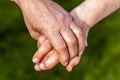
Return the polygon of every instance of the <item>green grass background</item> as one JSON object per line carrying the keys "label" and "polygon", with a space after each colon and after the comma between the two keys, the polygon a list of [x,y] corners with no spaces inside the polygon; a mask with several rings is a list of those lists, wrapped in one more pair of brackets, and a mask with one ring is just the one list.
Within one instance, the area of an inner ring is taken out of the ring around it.
{"label": "green grass background", "polygon": [[[86,49],[81,59],[81,60],[80,64],[75,67],[72,72],[68,73],[65,69],[65,67],[62,67],[59,63],[56,67],[49,71],[45,71],[37,72],[34,70],[32,61],[31,60],[32,57],[37,48],[36,47],[36,41],[35,41],[30,37],[23,20],[22,14],[18,6],[14,3],[8,0],[0,0],[0,80],[120,80],[120,10],[117,11],[103,20],[97,24],[96,24],[94,28],[92,28],[89,34],[88,41],[89,46]],[[76,6],[82,2],[82,0],[56,0],[59,4],[69,11]]]}

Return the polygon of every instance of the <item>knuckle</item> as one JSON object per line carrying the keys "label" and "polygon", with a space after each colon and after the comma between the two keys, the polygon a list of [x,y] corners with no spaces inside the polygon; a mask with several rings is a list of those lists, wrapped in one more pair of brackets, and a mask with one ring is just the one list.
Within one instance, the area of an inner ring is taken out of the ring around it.
{"label": "knuckle", "polygon": [[82,35],[82,30],[83,29],[80,28],[76,29],[76,34],[80,35],[81,33]]}
{"label": "knuckle", "polygon": [[[50,29],[47,31],[47,32],[57,34],[59,31],[60,30],[59,27],[52,26],[48,28]],[[46,30],[44,31],[46,32]]]}
{"label": "knuckle", "polygon": [[75,53],[77,54],[73,54],[69,57],[72,59],[74,58],[79,54]]}
{"label": "knuckle", "polygon": [[81,57],[77,56],[74,61],[74,65],[75,65],[79,64],[80,60],[80,58]]}
{"label": "knuckle", "polygon": [[64,63],[69,60],[69,56],[61,55],[60,56],[60,62],[63,63]]}
{"label": "knuckle", "polygon": [[72,47],[76,45],[77,41],[76,39],[72,39],[74,40],[70,40],[68,44],[68,47]]}
{"label": "knuckle", "polygon": [[69,56],[67,55],[60,55],[60,61],[61,63],[65,63],[69,60]]}
{"label": "knuckle", "polygon": [[78,57],[78,53],[70,55],[70,60],[74,59],[77,55]]}
{"label": "knuckle", "polygon": [[60,63],[65,66],[68,64],[68,59],[64,59],[66,60],[60,60]]}
{"label": "knuckle", "polygon": [[59,45],[56,49],[59,51],[65,50],[66,49],[66,45],[64,43],[63,45]]}

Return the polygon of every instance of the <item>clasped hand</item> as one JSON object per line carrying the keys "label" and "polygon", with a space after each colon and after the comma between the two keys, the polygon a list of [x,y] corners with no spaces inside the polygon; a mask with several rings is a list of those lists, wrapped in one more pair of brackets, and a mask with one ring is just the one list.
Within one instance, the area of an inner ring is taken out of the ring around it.
{"label": "clasped hand", "polygon": [[81,56],[85,48],[86,44],[86,40],[87,34],[89,29],[88,26],[84,26],[84,23],[78,19],[73,16],[71,11],[71,13],[69,13],[57,4],[54,2],[50,0],[38,1],[35,0],[33,1],[28,0],[27,3],[19,4],[18,4],[23,12],[25,23],[28,29],[30,34],[33,38],[37,40],[38,44],[38,49],[34,55],[33,57],[33,61],[35,64],[35,69],[38,71],[43,70],[47,70],[53,68],[56,64],[60,62],[62,65],[66,66],[67,70],[70,71],[72,70],[73,66],[77,65],[79,63],[80,59]]}

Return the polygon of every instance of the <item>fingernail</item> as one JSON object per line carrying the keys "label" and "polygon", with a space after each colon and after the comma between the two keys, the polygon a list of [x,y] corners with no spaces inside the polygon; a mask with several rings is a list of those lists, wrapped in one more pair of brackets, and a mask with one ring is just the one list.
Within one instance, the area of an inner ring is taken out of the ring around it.
{"label": "fingernail", "polygon": [[33,61],[33,63],[38,63],[38,58],[34,58]]}
{"label": "fingernail", "polygon": [[88,44],[88,43],[89,42],[85,41],[85,45],[87,48]]}
{"label": "fingernail", "polygon": [[34,67],[36,71],[41,71],[38,65],[35,65]]}
{"label": "fingernail", "polygon": [[45,68],[44,64],[40,64],[39,66],[41,69],[45,69]]}
{"label": "fingernail", "polygon": [[73,65],[69,68],[69,72],[71,72],[73,68]]}
{"label": "fingernail", "polygon": [[73,71],[72,70],[72,67],[70,67],[69,72]]}

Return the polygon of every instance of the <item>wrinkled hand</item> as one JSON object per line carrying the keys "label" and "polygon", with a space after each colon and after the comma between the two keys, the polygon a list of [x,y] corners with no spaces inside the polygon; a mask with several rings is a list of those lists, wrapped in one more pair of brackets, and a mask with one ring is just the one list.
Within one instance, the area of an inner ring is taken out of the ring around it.
{"label": "wrinkled hand", "polygon": [[[65,67],[68,64],[71,59],[78,55],[79,51],[79,50],[83,50],[85,46],[84,38],[80,38],[82,37],[82,33],[81,28],[75,25],[74,26],[75,22],[71,27],[70,25],[72,22],[72,17],[62,8],[50,0],[51,1],[46,0],[42,1],[43,0],[37,0],[31,1],[33,0],[27,0],[27,2],[24,1],[24,3],[20,4],[20,9],[21,7],[24,16],[25,22],[28,26],[27,26],[29,31],[30,31],[31,36],[36,39],[42,35],[46,36],[55,49],[60,55],[60,61]],[[36,59],[39,58],[41,61],[42,59],[42,57],[47,53],[44,53],[34,59],[35,63],[39,62],[40,61]],[[45,3],[47,4],[44,4]]]}
{"label": "wrinkled hand", "polygon": [[[42,36],[42,34],[38,41],[38,50],[35,54],[34,56],[38,56],[43,53],[46,52],[47,53],[40,62],[35,64],[35,70],[39,71],[44,70],[48,70],[52,69],[55,65],[59,63],[59,53],[54,49],[53,48],[49,41],[44,37],[46,36]],[[81,56],[79,55],[77,56],[73,59],[72,59],[68,65],[66,67],[67,71],[71,71],[73,67],[79,63],[80,59]],[[44,50],[42,49],[45,48]]]}
{"label": "wrinkled hand", "polygon": [[[59,56],[57,51],[54,50],[52,46],[48,39],[45,38],[45,36],[41,36],[39,40],[38,41],[38,46],[39,44],[38,50],[35,54],[33,58],[34,60],[36,56],[37,57],[38,57],[39,60],[39,56],[41,56],[41,54],[46,54],[47,52],[47,54],[42,60],[40,59],[39,61],[41,62],[37,63],[36,62],[35,69],[38,70],[47,70],[53,68],[59,61]],[[76,23],[75,25],[75,21],[77,20],[72,19],[71,23],[67,23],[71,26],[69,27],[74,27],[73,31],[75,36],[76,36],[77,39],[79,44],[78,43],[78,48],[79,48],[78,52],[76,56],[72,57],[71,58],[69,63],[66,67],[68,71],[71,71],[73,66],[77,65],[79,63],[81,55],[84,50],[85,46],[85,39],[84,39],[88,31],[84,31],[80,28],[86,29],[85,28],[86,26],[83,28],[82,25],[83,27],[82,23],[79,27]],[[49,10],[51,10],[56,17],[56,18],[60,19],[62,18],[58,15],[59,13],[59,9],[61,9],[61,7],[56,4],[52,2],[53,3],[47,3],[46,5],[50,7],[49,8]],[[62,9],[62,12],[65,13],[66,11]],[[49,5],[51,4],[53,6],[49,6]],[[84,46],[81,46],[82,45]]]}
{"label": "wrinkled hand", "polygon": [[[37,1],[39,0],[33,0],[35,1],[30,0],[26,2],[26,0],[17,0],[19,1],[23,1],[23,3],[18,2],[18,4],[20,7],[22,11],[24,16],[25,22],[29,31],[31,35],[34,39],[38,40],[38,38],[42,35],[44,35],[50,42],[53,46],[55,50],[54,49],[54,54],[56,49],[56,53],[59,53],[60,55],[60,62],[64,65],[69,65],[68,62],[71,63],[72,61],[75,65],[75,63],[80,60],[75,61],[73,60],[81,54],[85,47],[85,44],[84,35],[82,30],[80,26],[78,28],[78,26],[73,20],[71,16],[62,8],[53,2],[52,1],[48,1],[44,0],[45,1],[41,2],[43,0]],[[42,59],[45,61],[46,60],[42,58],[48,53],[43,51],[48,50],[50,49],[43,48],[39,48],[42,49],[38,51],[35,53],[39,53],[39,51],[41,51],[39,55],[35,57],[34,58],[34,63],[37,63],[43,60]],[[59,59],[55,58],[57,59],[56,61]],[[49,47],[51,47],[50,45]],[[44,4],[45,3],[47,4]],[[51,53],[52,55],[52,52]]]}

